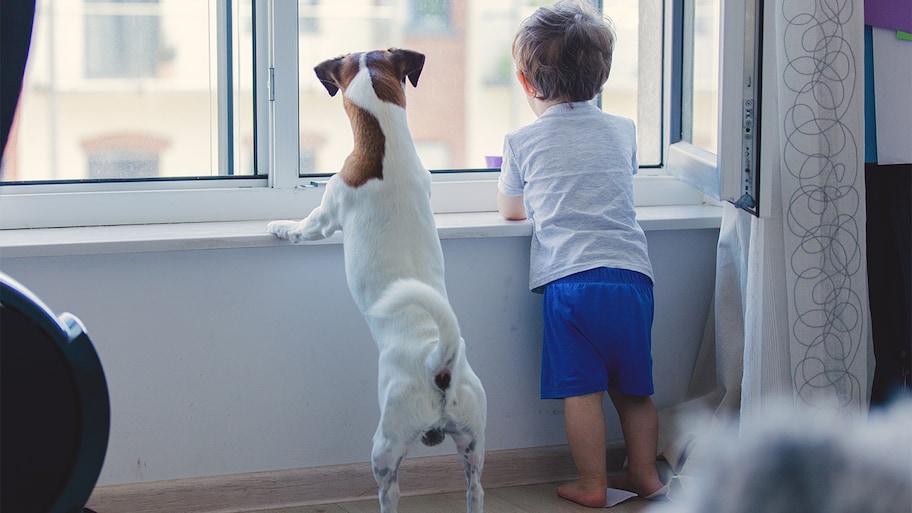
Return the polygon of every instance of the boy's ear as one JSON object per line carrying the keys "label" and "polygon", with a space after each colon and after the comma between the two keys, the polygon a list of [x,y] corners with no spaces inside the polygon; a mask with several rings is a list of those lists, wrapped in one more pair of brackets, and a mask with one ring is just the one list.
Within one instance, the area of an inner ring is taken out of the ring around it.
{"label": "boy's ear", "polygon": [[517,78],[524,90],[527,95],[534,98],[538,97],[538,93],[534,88],[529,82],[525,76],[522,71],[517,70],[516,73]]}

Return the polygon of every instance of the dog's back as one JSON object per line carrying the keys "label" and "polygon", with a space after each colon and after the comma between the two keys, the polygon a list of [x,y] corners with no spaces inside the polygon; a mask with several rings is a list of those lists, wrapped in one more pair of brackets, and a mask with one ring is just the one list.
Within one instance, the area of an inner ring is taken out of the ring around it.
{"label": "dog's back", "polygon": [[404,91],[400,80],[407,77],[415,84],[423,62],[423,56],[406,50],[393,50],[388,52],[369,52],[326,61],[315,69],[331,94],[337,83],[342,88],[345,109],[352,122],[355,144],[342,169],[329,181],[339,202],[352,202],[354,209],[341,204],[338,210],[346,251],[346,271],[352,295],[362,312],[366,312],[392,281],[404,278],[415,278],[428,284],[445,296],[443,257],[430,200],[430,175],[419,159],[407,123]]}

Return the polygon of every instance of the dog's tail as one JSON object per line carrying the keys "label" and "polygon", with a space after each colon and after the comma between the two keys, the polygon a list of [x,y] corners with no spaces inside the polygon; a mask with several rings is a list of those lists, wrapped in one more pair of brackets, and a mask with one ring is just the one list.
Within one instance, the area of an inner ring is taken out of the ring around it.
{"label": "dog's tail", "polygon": [[453,364],[461,344],[461,334],[455,314],[445,297],[430,285],[415,279],[402,279],[391,284],[371,309],[371,314],[383,316],[388,316],[408,306],[416,306],[427,312],[438,326],[439,338],[438,345],[425,361],[437,387],[444,392],[448,389],[452,378]]}

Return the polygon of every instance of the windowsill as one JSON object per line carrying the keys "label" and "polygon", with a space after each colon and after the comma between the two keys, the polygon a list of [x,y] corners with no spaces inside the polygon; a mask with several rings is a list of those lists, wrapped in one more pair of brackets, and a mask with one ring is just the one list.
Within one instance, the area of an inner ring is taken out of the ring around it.
{"label": "windowsill", "polygon": [[[291,245],[289,242],[277,239],[264,230],[268,221],[237,221],[227,222],[164,224],[6,230],[0,231],[0,258],[10,258],[174,251],[249,248]],[[440,239],[449,239],[530,236],[532,228],[527,221],[505,221],[495,211],[478,213],[438,214],[436,218]],[[649,206],[637,208],[637,219],[645,231],[700,229],[720,228],[722,208],[716,206],[704,205],[682,205],[678,206]],[[340,232],[325,240],[303,243],[299,245],[342,244]]]}

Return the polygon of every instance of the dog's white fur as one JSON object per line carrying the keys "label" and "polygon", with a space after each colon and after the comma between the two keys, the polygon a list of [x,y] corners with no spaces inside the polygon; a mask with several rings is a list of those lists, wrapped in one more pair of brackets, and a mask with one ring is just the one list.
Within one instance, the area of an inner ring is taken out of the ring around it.
{"label": "dog's white fur", "polygon": [[[347,280],[352,297],[363,314],[379,350],[378,392],[381,417],[373,440],[372,465],[383,513],[396,513],[399,495],[398,469],[410,446],[419,439],[430,446],[440,442],[447,433],[455,440],[467,477],[467,512],[483,512],[483,491],[480,480],[483,466],[486,401],[484,389],[465,358],[465,347],[455,315],[446,298],[443,255],[430,204],[430,175],[419,160],[409,131],[404,107],[378,98],[367,59],[389,58],[395,50],[346,56],[338,59],[358,60],[358,72],[349,82],[326,85],[331,95],[337,85],[346,101],[375,117],[385,139],[381,178],[373,178],[352,187],[338,173],[330,179],[321,202],[303,221],[272,221],[267,231],[293,242],[322,239],[342,229]],[[392,78],[405,88],[405,76]]]}
{"label": "dog's white fur", "polygon": [[[689,484],[671,497],[672,501],[649,509],[649,513],[697,513],[712,512],[745,513],[761,512],[766,513],[895,513],[912,511],[912,399],[905,397],[887,408],[873,411],[868,419],[858,418],[860,412],[848,410],[813,410],[809,406],[784,400],[766,402],[761,415],[741,419],[740,429],[736,422],[726,428],[692,428],[698,435],[700,456],[685,473]],[[699,421],[715,426],[715,422]]]}

